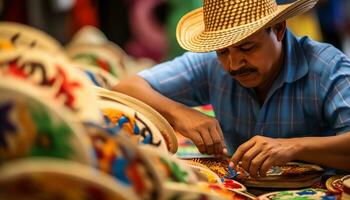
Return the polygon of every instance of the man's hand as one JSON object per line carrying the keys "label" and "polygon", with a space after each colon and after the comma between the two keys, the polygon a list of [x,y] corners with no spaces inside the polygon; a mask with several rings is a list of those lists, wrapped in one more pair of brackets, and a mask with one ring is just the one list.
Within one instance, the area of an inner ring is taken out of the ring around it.
{"label": "man's hand", "polygon": [[175,130],[179,132],[186,137],[190,138],[194,143],[197,147],[201,153],[205,153],[210,155],[213,154],[218,156],[223,154],[227,154],[227,151],[222,132],[218,121],[214,118],[205,115],[193,109],[185,107],[182,107],[173,112],[173,120],[170,121]]}
{"label": "man's hand", "polygon": [[227,150],[224,141],[221,129],[217,120],[211,117],[205,115],[197,111],[172,100],[162,95],[156,91],[142,78],[136,75],[135,75],[122,80],[119,84],[114,87],[114,90],[120,92],[124,93],[139,99],[146,103],[155,109],[167,119],[174,129],[192,140],[196,145],[201,153],[220,155],[227,154]]}
{"label": "man's hand", "polygon": [[241,167],[252,175],[250,176],[257,177],[259,173],[260,176],[265,176],[267,171],[273,166],[279,165],[283,165],[290,161],[294,160],[298,151],[298,146],[294,139],[277,139],[260,136],[255,136],[243,144],[239,146],[239,147],[232,157],[231,162],[230,163],[231,167],[236,166],[241,161]]}

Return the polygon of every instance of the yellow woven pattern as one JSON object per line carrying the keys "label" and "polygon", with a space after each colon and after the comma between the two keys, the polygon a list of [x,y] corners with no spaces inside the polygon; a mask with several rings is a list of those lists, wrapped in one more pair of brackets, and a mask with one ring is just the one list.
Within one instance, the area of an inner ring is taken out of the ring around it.
{"label": "yellow woven pattern", "polygon": [[207,167],[215,173],[221,178],[223,178],[227,175],[229,174],[228,169],[229,161],[227,160],[218,159],[214,158],[195,158],[191,160],[193,161],[204,165]]}
{"label": "yellow woven pattern", "polygon": [[273,0],[206,0],[203,7],[204,11],[205,31],[214,31],[228,29],[234,27],[251,23],[256,21],[275,12],[277,8],[277,3]]}
{"label": "yellow woven pattern", "polygon": [[317,2],[317,0],[296,0],[292,3],[277,5],[275,0],[204,0],[204,4],[203,8],[199,8],[190,12],[183,17],[178,24],[177,31],[177,38],[180,46],[187,50],[195,52],[209,52],[215,50],[224,48],[228,46],[236,44],[260,30],[304,12],[312,8]]}

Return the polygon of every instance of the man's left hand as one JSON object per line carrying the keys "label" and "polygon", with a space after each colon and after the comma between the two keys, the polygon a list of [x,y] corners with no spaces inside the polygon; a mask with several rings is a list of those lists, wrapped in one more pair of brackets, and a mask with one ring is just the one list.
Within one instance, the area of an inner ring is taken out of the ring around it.
{"label": "man's left hand", "polygon": [[286,164],[288,162],[296,159],[296,155],[298,151],[298,144],[295,139],[280,139],[270,138],[262,136],[255,136],[240,146],[234,154],[231,159],[232,163],[229,165],[237,166],[238,163],[241,162],[241,167],[251,174],[252,177],[257,177],[259,173],[260,176],[265,176],[267,171],[273,166],[282,165]]}

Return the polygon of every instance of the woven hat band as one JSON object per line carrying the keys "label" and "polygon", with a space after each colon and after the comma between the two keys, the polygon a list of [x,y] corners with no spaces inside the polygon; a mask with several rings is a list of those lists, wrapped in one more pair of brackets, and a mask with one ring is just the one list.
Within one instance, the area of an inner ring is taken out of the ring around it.
{"label": "woven hat band", "polygon": [[271,14],[276,11],[277,5],[275,0],[204,0],[204,7],[203,5],[204,13],[204,17],[205,31],[218,31],[227,29],[251,23]]}

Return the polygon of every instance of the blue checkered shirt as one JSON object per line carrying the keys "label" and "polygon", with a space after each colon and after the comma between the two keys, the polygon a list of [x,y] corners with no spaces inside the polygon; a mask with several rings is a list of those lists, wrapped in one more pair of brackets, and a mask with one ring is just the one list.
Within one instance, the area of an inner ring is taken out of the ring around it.
{"label": "blue checkered shirt", "polygon": [[260,105],[253,89],[244,88],[228,74],[218,60],[215,52],[207,53],[193,53],[189,52],[171,61],[160,64],[152,68],[139,73],[157,91],[174,100],[190,106],[195,106],[207,104],[212,104],[217,118],[220,123],[228,148],[231,153],[241,144],[256,135],[261,135],[276,138],[286,138],[310,136],[329,136],[339,134],[350,129],[350,60],[342,53],[331,45],[315,42],[307,37],[297,38],[287,30],[285,40],[285,60],[283,68],[270,89],[264,104]]}

